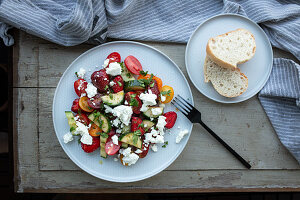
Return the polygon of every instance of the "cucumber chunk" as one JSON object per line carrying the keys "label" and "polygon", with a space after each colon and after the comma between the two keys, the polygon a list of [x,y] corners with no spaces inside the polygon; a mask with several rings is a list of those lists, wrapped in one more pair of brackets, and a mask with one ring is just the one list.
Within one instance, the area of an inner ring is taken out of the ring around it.
{"label": "cucumber chunk", "polygon": [[129,81],[125,83],[125,90],[128,91],[143,90],[145,89],[145,85],[140,82],[138,81],[140,80],[132,80],[134,81]]}
{"label": "cucumber chunk", "polygon": [[[158,118],[161,114],[162,116],[164,108],[162,107],[156,106],[154,107],[150,107],[146,110],[148,111],[143,112],[144,116],[148,118]],[[155,115],[152,113],[152,109],[154,108],[159,108],[161,111],[161,113],[157,115]]]}
{"label": "cucumber chunk", "polygon": [[76,122],[74,118],[74,116],[72,112],[70,111],[65,111],[65,114],[67,118],[69,126],[70,126],[70,133],[71,131],[72,135],[76,135],[75,132],[77,127]]}
{"label": "cucumber chunk", "polygon": [[131,81],[135,80],[135,79],[132,73],[130,73],[124,64],[125,63],[120,63],[122,70],[121,75],[125,83],[126,82]]}
{"label": "cucumber chunk", "polygon": [[124,91],[120,91],[120,92],[107,95],[101,97],[102,100],[104,104],[111,106],[115,106],[120,105],[124,102],[124,95],[125,97]]}
{"label": "cucumber chunk", "polygon": [[134,133],[130,132],[132,133],[128,133],[120,136],[119,139],[121,142],[126,143],[130,145],[134,146],[138,148],[142,148],[142,141],[139,136],[137,140],[135,144],[133,140],[134,136]]}
{"label": "cucumber chunk", "polygon": [[155,124],[155,123],[149,120],[143,120],[143,124],[147,126],[145,127],[144,125],[144,129],[147,131],[152,128]]}
{"label": "cucumber chunk", "polygon": [[110,122],[107,117],[99,112],[94,112],[92,113],[87,117],[92,121],[98,126],[101,128],[102,132],[107,133],[109,133],[111,130],[111,126]]}

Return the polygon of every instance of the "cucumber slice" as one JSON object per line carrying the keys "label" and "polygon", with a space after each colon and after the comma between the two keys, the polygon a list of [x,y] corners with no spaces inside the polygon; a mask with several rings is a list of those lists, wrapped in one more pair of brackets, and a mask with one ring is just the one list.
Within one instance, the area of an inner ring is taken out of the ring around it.
{"label": "cucumber slice", "polygon": [[130,145],[134,146],[138,148],[141,148],[142,146],[142,141],[139,136],[136,143],[133,142],[134,133],[130,132],[132,133],[128,133],[120,136],[119,139],[121,142],[126,143]]}
{"label": "cucumber slice", "polygon": [[128,144],[126,143],[122,143],[121,146],[123,148],[128,148]]}
{"label": "cucumber slice", "polygon": [[126,82],[131,81],[135,80],[135,79],[132,73],[130,73],[124,64],[125,63],[120,63],[122,70],[121,75],[125,83]]}
{"label": "cucumber slice", "polygon": [[107,158],[107,154],[105,150],[105,146],[107,139],[107,138],[100,135],[100,156],[104,158]]}
{"label": "cucumber slice", "polygon": [[124,87],[126,91],[132,91],[139,90],[143,90],[145,89],[145,85],[141,83],[137,80],[135,80],[131,81],[125,82],[125,87]]}
{"label": "cucumber slice", "polygon": [[91,113],[88,117],[91,121],[93,121],[96,125],[100,127],[103,132],[106,133],[110,132],[111,128],[111,126],[110,122],[107,117],[99,112],[95,112]]}
{"label": "cucumber slice", "polygon": [[[150,107],[146,110],[148,111],[143,112],[144,116],[148,118],[157,118],[161,115],[163,114],[164,107],[163,109],[163,107],[155,106],[156,107]],[[154,108],[159,108],[161,110],[161,114],[158,115],[154,115],[152,112],[152,109]]]}
{"label": "cucumber slice", "polygon": [[125,97],[124,91],[119,91],[121,92],[116,93],[103,96],[101,98],[104,104],[111,106],[115,106],[120,105],[124,102],[124,95]]}
{"label": "cucumber slice", "polygon": [[143,124],[147,126],[145,127],[144,127],[146,131],[153,127],[155,124],[155,123],[149,120],[143,120]]}
{"label": "cucumber slice", "polygon": [[77,127],[76,122],[74,118],[74,116],[72,112],[70,111],[65,111],[65,114],[67,118],[69,126],[70,126],[70,133],[71,131],[72,135],[76,135],[75,132]]}
{"label": "cucumber slice", "polygon": [[124,134],[129,133],[131,131],[131,127],[128,125],[129,126],[124,125],[124,127],[122,129],[121,133]]}

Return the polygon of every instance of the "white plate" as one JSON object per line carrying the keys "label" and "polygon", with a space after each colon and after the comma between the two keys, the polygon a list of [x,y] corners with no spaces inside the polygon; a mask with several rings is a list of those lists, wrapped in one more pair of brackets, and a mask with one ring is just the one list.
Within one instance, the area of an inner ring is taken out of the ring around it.
{"label": "white plate", "polygon": [[[185,62],[188,74],[195,87],[204,95],[209,98],[218,102],[227,103],[235,103],[247,100],[259,92],[267,81],[271,72],[273,60],[273,54],[271,45],[264,31],[254,22],[249,19],[239,15],[231,14],[223,14],[210,18],[199,26],[198,27],[191,36],[187,45],[185,56]],[[238,66],[243,73],[248,77],[248,89],[240,96],[233,98],[227,98],[220,95],[216,92],[211,83],[204,83],[204,77],[203,66],[206,55],[206,46],[208,39],[238,28],[244,28],[253,33],[256,43],[256,52],[253,58],[247,62],[239,65]]]}
{"label": "white plate", "polygon": [[[61,146],[72,161],[85,171],[94,176],[106,180],[116,182],[132,182],[148,178],[160,172],[166,168],[177,158],[184,148],[189,138],[189,135],[182,140],[180,144],[175,143],[176,136],[180,130],[176,127],[180,126],[183,129],[188,129],[191,134],[192,124],[181,113],[177,112],[178,116],[177,122],[169,134],[165,133],[165,140],[169,143],[167,147],[162,149],[160,144],[159,149],[155,154],[150,148],[149,153],[145,158],[141,159],[134,165],[127,167],[121,165],[120,161],[115,162],[112,157],[106,159],[100,158],[100,148],[92,153],[88,154],[84,152],[79,144],[75,140],[67,144],[63,143],[63,135],[69,131],[69,127],[64,112],[70,109],[73,101],[77,96],[74,91],[73,84],[76,79],[75,74],[82,66],[87,70],[86,80],[90,83],[90,76],[93,71],[101,69],[104,61],[110,53],[116,51],[121,54],[122,60],[129,55],[134,55],[141,63],[144,70],[153,73],[162,79],[164,85],[169,85],[174,88],[175,94],[179,94],[190,101],[193,105],[193,100],[191,90],[185,77],[176,64],[165,55],[159,51],[149,46],[140,43],[134,42],[121,41],[108,43],[98,46],[84,53],[75,60],[66,70],[60,80],[57,86],[53,102],[53,121],[56,134]],[[174,106],[167,104],[165,111],[175,110]],[[102,165],[98,162],[102,160]]]}

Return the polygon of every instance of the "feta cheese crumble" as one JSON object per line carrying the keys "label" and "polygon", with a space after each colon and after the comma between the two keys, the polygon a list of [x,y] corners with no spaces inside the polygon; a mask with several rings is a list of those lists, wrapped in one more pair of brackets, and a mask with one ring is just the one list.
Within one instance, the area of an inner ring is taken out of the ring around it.
{"label": "feta cheese crumble", "polygon": [[97,89],[92,83],[88,83],[87,86],[86,91],[85,89],[86,92],[88,97],[90,98],[94,97],[97,93]]}
{"label": "feta cheese crumble", "polygon": [[139,158],[140,157],[136,154],[131,152],[131,147],[127,147],[129,148],[123,149],[125,150],[121,149],[120,152],[123,156],[122,161],[123,159],[123,164],[126,165],[124,164],[128,164],[128,166],[129,166],[136,163]]}
{"label": "feta cheese crumble", "polygon": [[140,98],[143,102],[142,106],[140,110],[142,112],[148,111],[147,110],[149,105],[150,106],[156,105],[156,100],[157,96],[154,94],[153,94],[151,90],[148,90],[148,93],[141,93],[139,97],[140,97]]}
{"label": "feta cheese crumble", "polygon": [[67,143],[73,141],[73,135],[69,132],[67,133],[63,136],[64,143]]}
{"label": "feta cheese crumble", "polygon": [[115,83],[114,81],[110,81],[109,85],[112,87],[116,84]]}
{"label": "feta cheese crumble", "polygon": [[161,135],[164,135],[164,130],[163,130],[165,126],[167,123],[165,120],[166,120],[166,117],[164,116],[159,116],[158,121],[156,125],[156,126],[160,132]]}
{"label": "feta cheese crumble", "polygon": [[105,59],[107,60],[104,60],[104,64],[102,65],[104,69],[105,68],[107,67],[109,63],[109,59]]}
{"label": "feta cheese crumble", "polygon": [[152,108],[151,111],[153,115],[158,115],[162,114],[162,109],[158,107],[159,108]]}
{"label": "feta cheese crumble", "polygon": [[107,113],[111,113],[115,116],[119,118],[120,121],[126,125],[129,125],[131,117],[133,113],[131,106],[120,105],[112,109],[112,108],[106,105],[104,105],[106,114]]}
{"label": "feta cheese crumble", "polygon": [[114,158],[114,162],[115,160],[117,163],[118,159],[119,158]]}
{"label": "feta cheese crumble", "polygon": [[114,135],[111,137],[113,144],[118,145],[118,136],[116,135]]}
{"label": "feta cheese crumble", "polygon": [[122,70],[121,71],[121,67],[119,63],[115,62],[111,63],[110,63],[108,67],[107,69],[106,67],[106,73],[112,76],[115,76],[120,75]]}
{"label": "feta cheese crumble", "polygon": [[77,76],[80,78],[84,79],[84,78],[86,71],[85,69],[81,68],[80,69],[77,73]]}
{"label": "feta cheese crumble", "polygon": [[161,100],[163,103],[166,99],[167,98],[163,95],[161,95]]}
{"label": "feta cheese crumble", "polygon": [[152,144],[154,145],[151,145],[151,149],[155,152],[159,151],[158,150],[158,148],[156,144]]}
{"label": "feta cheese crumble", "polygon": [[144,152],[139,149],[138,149],[134,152],[137,154],[141,153]]}
{"label": "feta cheese crumble", "polygon": [[82,136],[80,140],[83,144],[91,145],[92,143],[92,136],[89,135],[88,128],[90,128],[86,126],[82,123],[77,121],[76,122],[77,127],[74,133],[76,135],[80,135]]}
{"label": "feta cheese crumble", "polygon": [[188,134],[188,130],[186,129],[184,130],[179,132],[179,133],[176,138],[176,143],[178,143],[182,140],[184,136]]}

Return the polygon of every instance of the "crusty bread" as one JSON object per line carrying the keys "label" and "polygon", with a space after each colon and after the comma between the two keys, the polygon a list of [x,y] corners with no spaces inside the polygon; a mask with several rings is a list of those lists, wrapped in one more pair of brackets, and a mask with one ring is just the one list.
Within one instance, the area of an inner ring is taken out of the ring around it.
{"label": "crusty bread", "polygon": [[248,86],[248,79],[243,73],[242,74],[238,68],[234,69],[223,68],[214,62],[207,56],[206,55],[204,66],[204,72],[205,82],[207,82],[211,81],[212,84],[216,91],[221,95],[227,97],[236,97],[240,95],[244,92],[245,92]]}
{"label": "crusty bread", "polygon": [[255,39],[252,33],[247,30],[241,28],[236,30],[232,31],[226,33],[213,38],[210,38],[207,44],[206,49],[207,54],[214,62],[223,67],[230,68],[234,69],[237,68],[237,64],[243,63],[249,60],[254,56],[256,49]]}

